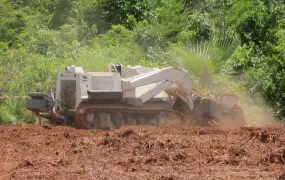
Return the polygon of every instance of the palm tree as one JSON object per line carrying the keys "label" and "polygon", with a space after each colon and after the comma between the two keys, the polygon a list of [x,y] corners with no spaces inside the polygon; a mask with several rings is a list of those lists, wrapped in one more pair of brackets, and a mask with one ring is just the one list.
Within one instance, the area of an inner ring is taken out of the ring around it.
{"label": "palm tree", "polygon": [[188,43],[186,46],[182,47],[175,46],[170,48],[169,51],[171,55],[171,65],[177,66],[187,71],[189,75],[193,78],[196,89],[199,89],[201,91],[207,90],[208,91],[219,91],[224,90],[228,91],[234,87],[229,87],[230,83],[227,76],[223,72],[225,66],[224,66],[234,53],[239,44],[236,39],[232,39],[228,37],[219,38],[217,39],[221,39],[216,41],[213,38],[211,41],[198,43]]}

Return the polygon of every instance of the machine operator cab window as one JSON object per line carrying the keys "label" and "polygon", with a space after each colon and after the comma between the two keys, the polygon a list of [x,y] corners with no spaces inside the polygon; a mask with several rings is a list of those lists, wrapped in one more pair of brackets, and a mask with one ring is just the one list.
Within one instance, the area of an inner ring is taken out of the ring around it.
{"label": "machine operator cab window", "polygon": [[71,110],[75,109],[76,103],[76,74],[78,73],[82,73],[84,72],[82,68],[81,67],[69,66],[70,67],[65,67],[64,70],[61,74],[60,79],[60,83],[58,89],[58,99],[60,99],[60,103],[61,107],[62,108],[66,110]]}

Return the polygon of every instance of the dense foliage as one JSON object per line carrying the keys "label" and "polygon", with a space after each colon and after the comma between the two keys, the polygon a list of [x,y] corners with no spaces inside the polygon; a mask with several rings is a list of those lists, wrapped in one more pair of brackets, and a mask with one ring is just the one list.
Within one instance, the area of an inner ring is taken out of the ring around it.
{"label": "dense foliage", "polygon": [[[278,118],[285,117],[285,10],[285,4],[283,0],[156,0],[22,0],[0,0],[0,96],[7,95],[26,95],[30,91],[37,91],[46,92],[48,88],[55,85],[56,73],[67,65],[81,66],[87,71],[105,71],[109,62],[120,62],[126,65],[143,64],[149,66],[160,66],[179,65],[185,68],[196,81],[199,87],[212,89],[213,82],[219,79],[228,90],[234,87],[242,88],[247,91],[247,95],[259,104],[262,99],[273,108]],[[0,123],[11,123],[28,122],[32,120],[31,113],[25,110],[25,100],[0,100]]]}

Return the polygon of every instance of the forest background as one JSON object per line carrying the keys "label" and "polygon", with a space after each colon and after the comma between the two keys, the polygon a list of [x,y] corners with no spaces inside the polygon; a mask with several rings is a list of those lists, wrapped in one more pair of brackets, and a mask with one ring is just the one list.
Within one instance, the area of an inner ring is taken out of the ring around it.
{"label": "forest background", "polygon": [[[119,62],[125,65],[143,65],[155,67],[177,66],[185,69],[195,82],[194,88],[196,93],[211,95],[229,92],[239,94],[245,112],[253,122],[261,118],[255,116],[269,113],[279,120],[285,118],[285,0],[0,0],[0,96],[26,95],[30,91],[46,92],[51,87],[56,86],[56,75],[65,66],[82,66],[85,71],[107,71],[107,65],[112,62]],[[25,109],[26,99],[0,99],[0,124],[21,123],[31,123],[35,120],[30,112]],[[268,117],[262,120],[267,121]]]}

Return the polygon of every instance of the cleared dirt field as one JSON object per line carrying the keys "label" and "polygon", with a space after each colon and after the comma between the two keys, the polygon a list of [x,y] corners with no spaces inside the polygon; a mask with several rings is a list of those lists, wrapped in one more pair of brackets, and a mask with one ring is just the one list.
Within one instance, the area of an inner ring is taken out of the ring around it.
{"label": "cleared dirt field", "polygon": [[263,179],[270,180],[285,179],[285,127],[273,128],[240,128],[228,129],[173,126],[151,127],[125,127],[111,131],[92,131],[78,130],[66,127],[43,127],[35,125],[0,127],[0,179],[66,179],[70,180],[85,179],[152,179],[163,180],[186,179]]}

